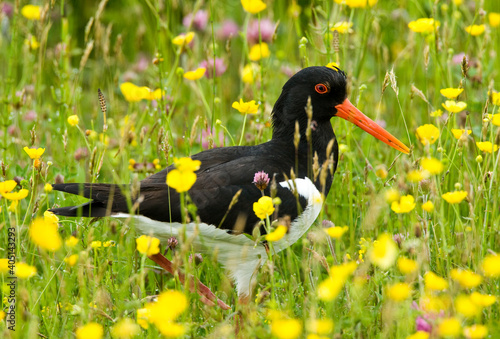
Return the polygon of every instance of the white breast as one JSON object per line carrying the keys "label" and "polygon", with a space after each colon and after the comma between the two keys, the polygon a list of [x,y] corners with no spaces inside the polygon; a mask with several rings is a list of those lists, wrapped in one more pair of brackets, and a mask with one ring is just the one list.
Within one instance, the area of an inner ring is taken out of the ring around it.
{"label": "white breast", "polygon": [[[262,244],[256,244],[244,234],[232,235],[226,230],[204,223],[188,223],[188,224],[160,222],[141,215],[132,215],[124,213],[120,213],[112,216],[121,219],[131,219],[139,233],[153,236],[158,238],[165,244],[169,238],[175,237],[180,241],[186,240],[191,241],[195,251],[211,254],[216,252],[218,261],[229,271],[231,276],[236,282],[238,293],[241,297],[250,294],[251,286],[255,280],[255,274],[258,268],[265,262],[267,255],[265,248]],[[289,233],[282,239],[273,243],[273,248],[278,252],[292,245],[307,231],[320,213],[323,201],[321,194],[309,178],[279,182],[281,186],[292,190],[296,189],[298,194],[307,200],[307,206],[301,215],[292,222]]]}

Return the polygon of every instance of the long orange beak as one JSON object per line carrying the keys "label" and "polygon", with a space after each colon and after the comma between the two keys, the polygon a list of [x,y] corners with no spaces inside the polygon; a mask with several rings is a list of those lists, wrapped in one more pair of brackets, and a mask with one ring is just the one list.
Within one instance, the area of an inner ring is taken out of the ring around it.
{"label": "long orange beak", "polygon": [[392,147],[406,154],[409,154],[409,148],[396,138],[365,115],[358,109],[346,98],[343,103],[336,106],[337,112],[336,116],[340,117],[356,125],[373,136]]}

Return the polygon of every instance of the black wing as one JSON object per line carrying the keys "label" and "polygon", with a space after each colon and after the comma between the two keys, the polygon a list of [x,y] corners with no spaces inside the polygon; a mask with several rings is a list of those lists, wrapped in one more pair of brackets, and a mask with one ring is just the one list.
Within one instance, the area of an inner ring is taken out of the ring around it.
{"label": "black wing", "polygon": [[[263,145],[255,147],[229,147],[204,151],[191,157],[202,162],[200,168],[197,172],[197,180],[188,193],[192,201],[197,206],[197,214],[202,222],[223,228],[251,234],[254,227],[259,220],[253,211],[253,205],[263,194],[252,182],[256,171],[265,171],[271,178],[275,175],[278,182],[284,180],[284,175],[289,175],[294,160],[281,157]],[[53,186],[55,190],[81,195],[93,200],[81,206],[65,207],[51,210],[56,214],[66,216],[81,216],[99,217],[121,212],[128,213],[131,208],[135,208],[135,213],[143,215],[155,220],[169,222],[181,222],[180,197],[178,193],[166,185],[166,176],[173,166],[169,167],[141,181],[139,190],[135,193],[130,185],[96,184],[58,184]],[[277,213],[278,217],[289,216],[291,220],[295,219],[305,207],[307,203],[305,198],[296,196],[287,188],[282,187],[277,184],[277,195],[282,201]],[[228,209],[235,196],[240,190],[238,202]],[[264,194],[270,195],[269,186]]]}

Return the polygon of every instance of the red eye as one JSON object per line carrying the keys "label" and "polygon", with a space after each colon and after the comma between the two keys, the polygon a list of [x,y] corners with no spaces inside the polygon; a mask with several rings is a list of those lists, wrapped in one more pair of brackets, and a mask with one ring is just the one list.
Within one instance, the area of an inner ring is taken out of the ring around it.
{"label": "red eye", "polygon": [[323,94],[328,92],[328,88],[323,84],[317,84],[315,87],[316,92],[320,93],[318,94]]}

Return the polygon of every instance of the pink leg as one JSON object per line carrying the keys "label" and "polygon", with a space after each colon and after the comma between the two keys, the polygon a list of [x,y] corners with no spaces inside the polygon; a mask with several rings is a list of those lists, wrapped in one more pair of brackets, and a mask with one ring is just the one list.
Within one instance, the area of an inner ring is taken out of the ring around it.
{"label": "pink leg", "polygon": [[[221,300],[217,298],[215,294],[205,285],[198,280],[196,287],[194,282],[195,278],[190,275],[188,277],[189,281],[189,285],[190,291],[194,293],[196,291],[201,297],[202,302],[212,306],[216,304],[224,310],[229,310],[232,308],[226,304]],[[148,257],[156,263],[161,267],[173,275],[178,274],[180,282],[184,284],[186,278],[184,274],[176,270],[174,270],[173,265],[167,258],[160,253]]]}

